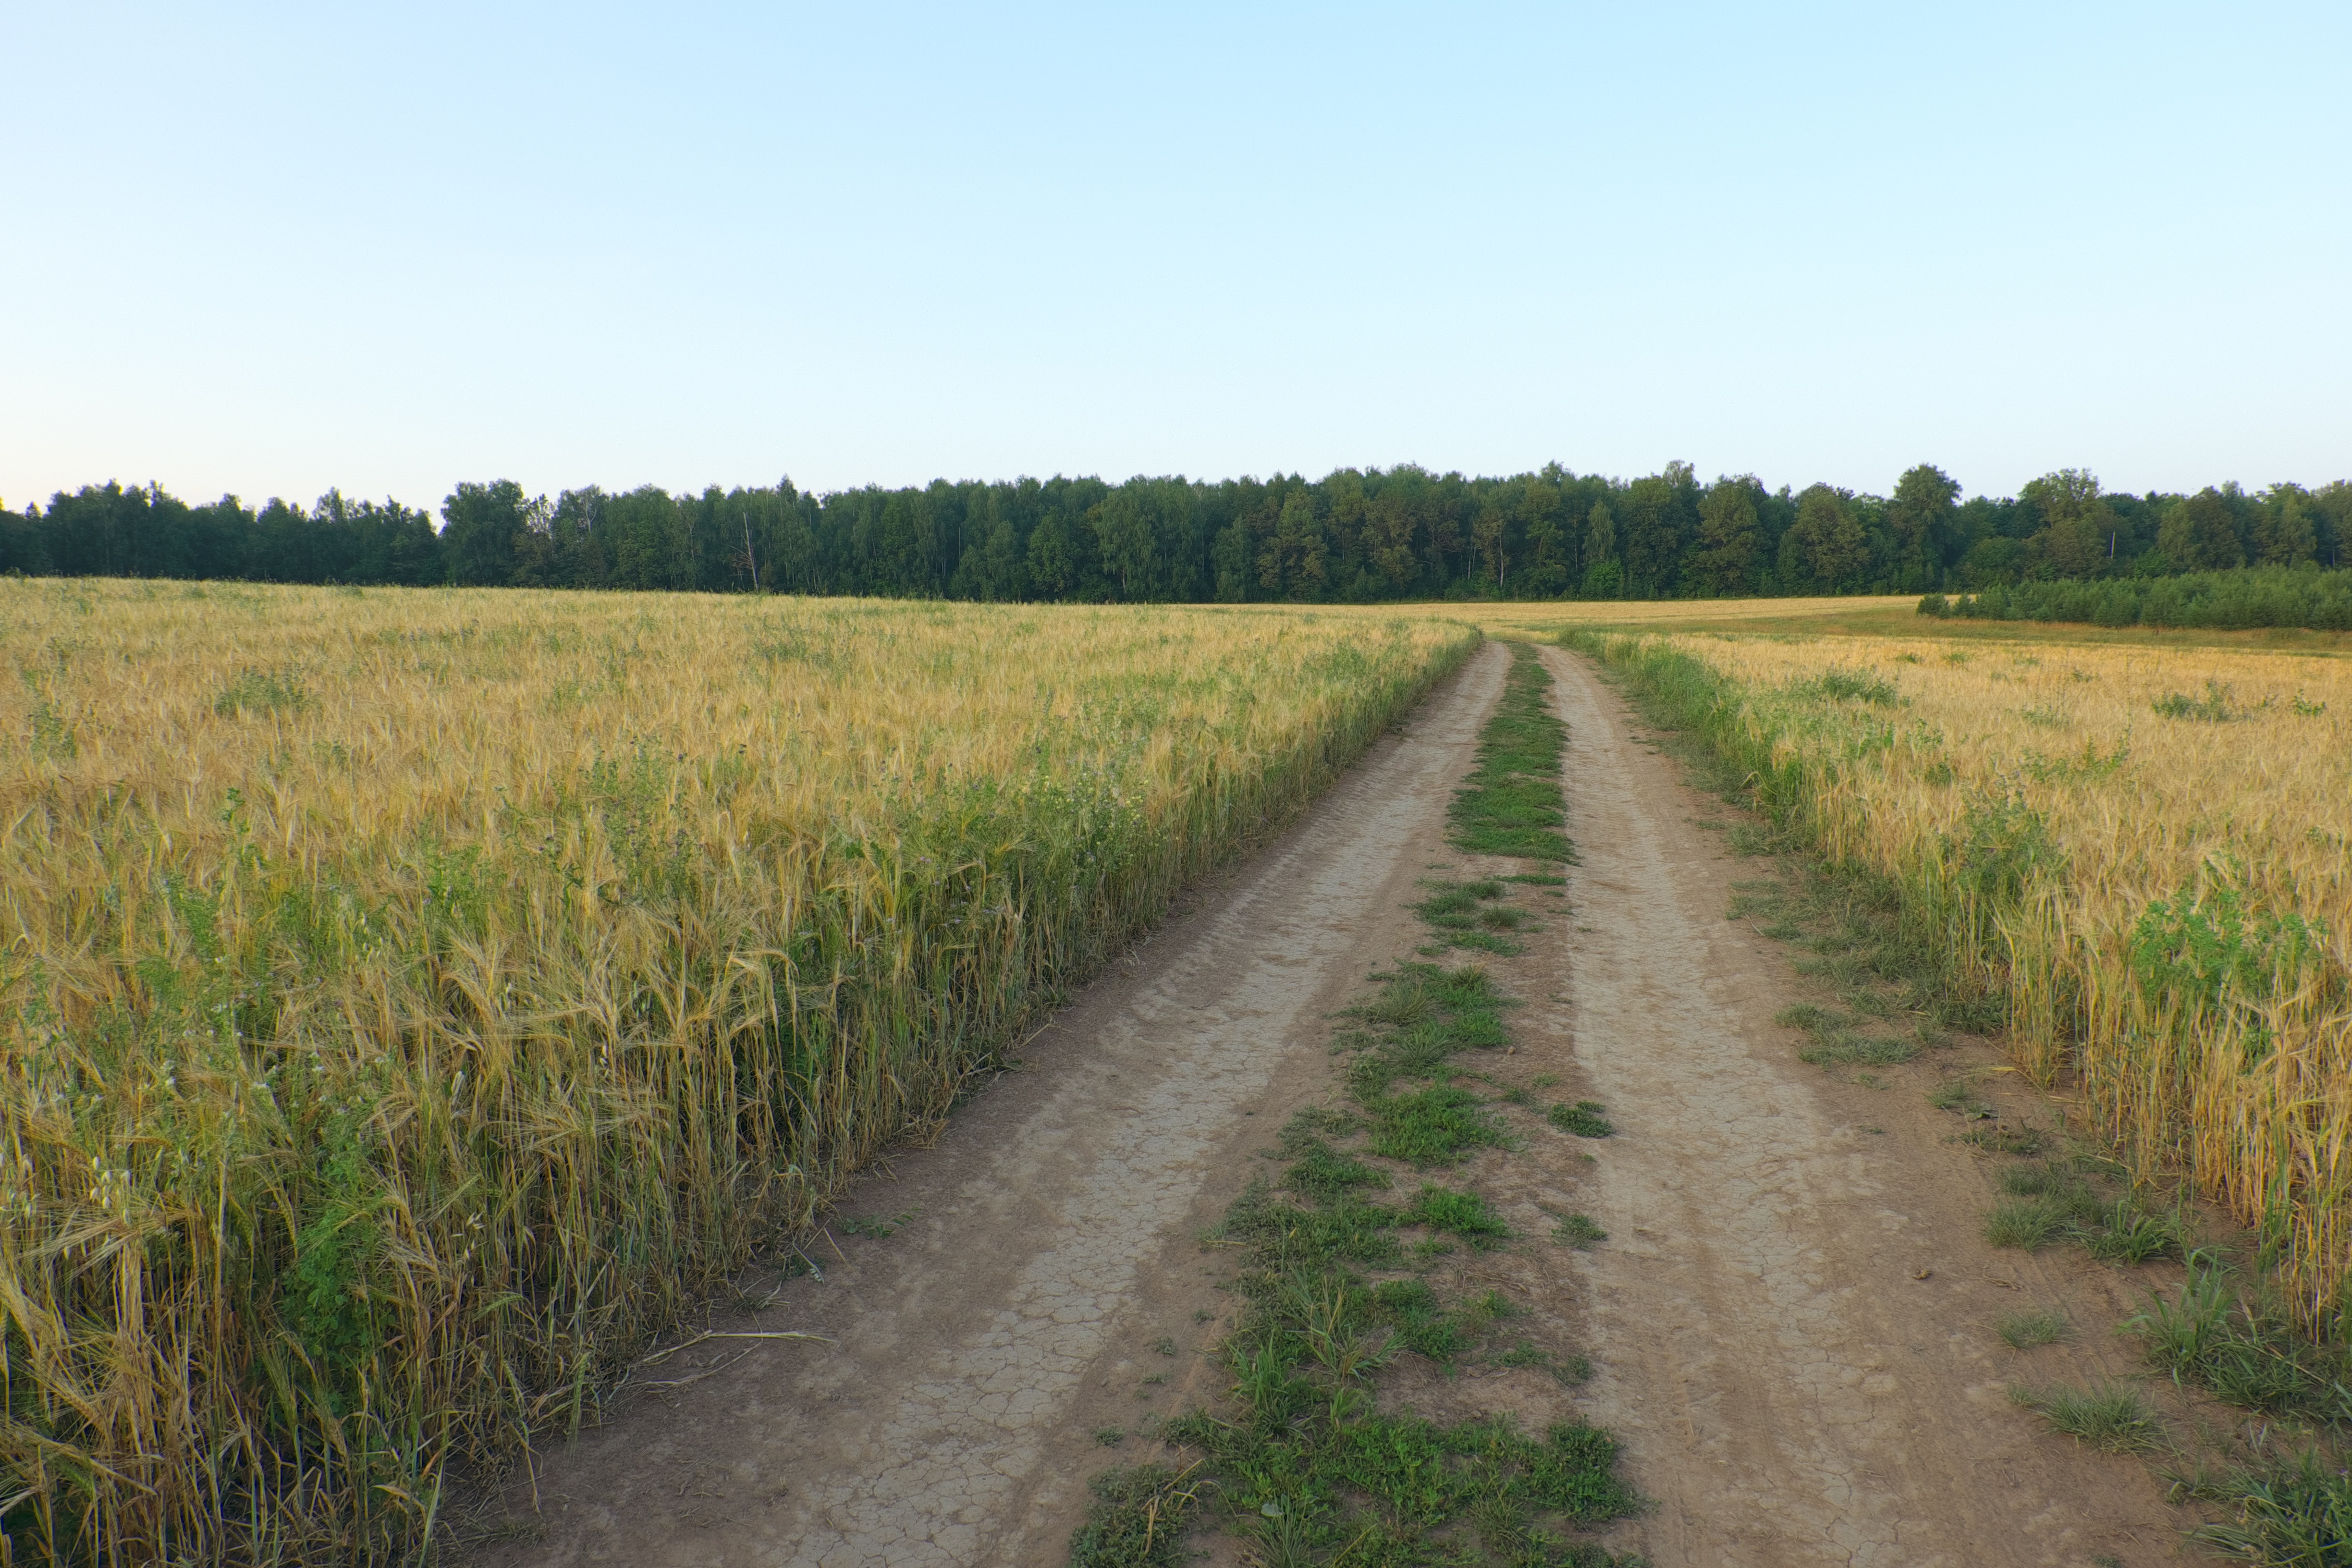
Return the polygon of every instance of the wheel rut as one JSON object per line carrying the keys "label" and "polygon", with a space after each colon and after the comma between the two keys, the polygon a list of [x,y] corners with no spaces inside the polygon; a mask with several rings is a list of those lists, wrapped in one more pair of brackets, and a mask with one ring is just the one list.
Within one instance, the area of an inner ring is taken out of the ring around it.
{"label": "wheel rut", "polygon": [[2006,1394],[2028,1367],[1991,1332],[2000,1312],[2063,1298],[2075,1303],[2082,1342],[2032,1365],[2032,1380],[2125,1375],[2135,1369],[2123,1345],[2097,1342],[2129,1310],[2127,1278],[2075,1258],[1994,1251],[1979,1234],[1995,1189],[1981,1157],[1948,1140],[1952,1123],[1927,1106],[1920,1087],[1954,1064],[1899,1069],[1879,1089],[1800,1063],[1801,1034],[1771,1021],[1801,991],[1785,950],[1726,920],[1732,880],[1760,874],[1692,820],[1717,806],[1681,784],[1675,764],[1639,741],[1631,713],[1580,660],[1547,651],[1570,741],[1565,771],[1570,826],[1582,862],[1570,872],[1573,919],[1550,1026],[1619,1125],[1587,1193],[1612,1241],[1577,1260],[1595,1376],[1588,1415],[1626,1443],[1629,1472],[1658,1508],[1611,1537],[1661,1567],[1843,1563],[1885,1565],[2074,1564],[2175,1556],[2179,1523],[2143,1466],[2053,1437]]}

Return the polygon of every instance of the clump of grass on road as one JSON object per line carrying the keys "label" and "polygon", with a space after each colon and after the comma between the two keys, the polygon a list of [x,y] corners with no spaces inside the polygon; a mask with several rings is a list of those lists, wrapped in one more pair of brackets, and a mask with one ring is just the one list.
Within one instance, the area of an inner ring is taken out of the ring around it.
{"label": "clump of grass on road", "polygon": [[1604,1113],[1606,1108],[1598,1101],[1581,1100],[1571,1104],[1560,1103],[1552,1105],[1546,1113],[1546,1119],[1553,1126],[1584,1139],[1600,1139],[1612,1136],[1616,1129]]}
{"label": "clump of grass on road", "polygon": [[1508,933],[1541,929],[1533,925],[1524,910],[1504,901],[1505,889],[1500,879],[1491,879],[1470,882],[1428,881],[1423,884],[1432,893],[1412,907],[1416,914],[1432,929],[1437,939],[1433,947],[1422,950],[1426,956],[1451,947],[1512,956],[1524,952],[1524,945]]}
{"label": "clump of grass on road", "polygon": [[2063,1233],[2069,1220],[2065,1205],[2046,1196],[2007,1200],[1996,1205],[1984,1221],[1985,1238],[1993,1247],[2034,1251]]}
{"label": "clump of grass on road", "polygon": [[2060,1387],[2038,1390],[2014,1386],[2010,1392],[2012,1401],[2040,1412],[2053,1427],[2089,1446],[2115,1453],[2144,1452],[2166,1447],[2165,1427],[2140,1391],[2124,1383],[2105,1383],[2084,1388]]}
{"label": "clump of grass on road", "polygon": [[1072,1541],[1070,1568],[1181,1568],[1192,1559],[1182,1542],[1188,1516],[1198,1498],[1197,1465],[1180,1471],[1148,1464],[1108,1471],[1094,1478],[1088,1485],[1095,1500],[1088,1517]]}
{"label": "clump of grass on road", "polygon": [[1579,1250],[1589,1250],[1591,1246],[1608,1238],[1608,1233],[1589,1215],[1579,1212],[1559,1216],[1552,1236],[1554,1240]]}
{"label": "clump of grass on road", "polygon": [[[1370,1148],[1373,1153],[1425,1166],[1457,1163],[1475,1148],[1510,1146],[1510,1134],[1476,1093],[1455,1083],[1450,1058],[1464,1049],[1496,1047],[1508,1041],[1501,1017],[1504,1000],[1483,968],[1467,966],[1451,971],[1412,963],[1384,978],[1384,991],[1360,1014],[1369,1027],[1354,1033],[1360,1052],[1347,1072],[1348,1086],[1370,1130]],[[1400,1079],[1414,1086],[1399,1091]]]}
{"label": "clump of grass on road", "polygon": [[2067,1336],[2065,1320],[2056,1312],[2046,1310],[2030,1310],[2006,1314],[1996,1321],[1995,1330],[2000,1338],[2013,1349],[2026,1349],[2060,1342]]}
{"label": "clump of grass on road", "polygon": [[[1199,1487],[1182,1492],[1182,1506],[1213,1495],[1224,1520],[1273,1561],[1316,1562],[1350,1543],[1370,1561],[1421,1563],[1439,1542],[1448,1563],[1610,1562],[1607,1552],[1562,1532],[1634,1511],[1639,1499],[1615,1474],[1616,1444],[1573,1420],[1529,1435],[1501,1416],[1446,1425],[1373,1405],[1374,1379],[1401,1355],[1454,1363],[1518,1310],[1493,1289],[1447,1300],[1412,1264],[1462,1244],[1479,1251],[1509,1244],[1513,1229],[1482,1193],[1425,1181],[1400,1205],[1373,1200],[1395,1183],[1395,1167],[1450,1163],[1476,1148],[1507,1145],[1507,1135],[1484,1100],[1454,1081],[1454,1056],[1505,1044],[1500,995],[1486,970],[1412,964],[1384,974],[1341,1038],[1355,1057],[1344,1076],[1356,1109],[1304,1110],[1281,1133],[1279,1179],[1255,1183],[1224,1217],[1218,1237],[1244,1253],[1235,1284],[1247,1306],[1222,1352],[1234,1377],[1227,1410],[1192,1412],[1167,1425],[1162,1436],[1205,1455]],[[1179,1497],[1165,1469],[1138,1469],[1099,1494],[1073,1560],[1097,1568],[1178,1561],[1140,1554],[1140,1509]],[[1564,1383],[1589,1376],[1589,1363],[1523,1344],[1493,1357],[1497,1365],[1540,1365]],[[1580,1215],[1562,1224],[1570,1246],[1602,1238],[1600,1228]]]}

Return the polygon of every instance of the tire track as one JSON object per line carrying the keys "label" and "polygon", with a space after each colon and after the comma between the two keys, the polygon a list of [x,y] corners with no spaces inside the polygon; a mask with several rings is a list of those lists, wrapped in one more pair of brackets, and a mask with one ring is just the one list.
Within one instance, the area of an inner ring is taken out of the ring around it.
{"label": "tire track", "polygon": [[[1622,1130],[1600,1159],[1594,1211],[1612,1240],[1580,1259],[1596,1377],[1591,1415],[1626,1443],[1631,1474],[1660,1508],[1611,1538],[1663,1567],[1838,1563],[1913,1567],[2085,1563],[2094,1555],[2174,1554],[2176,1521],[2139,1462],[2085,1452],[2011,1405],[2006,1389],[2027,1367],[1990,1334],[1991,1318],[2021,1303],[2018,1280],[2102,1302],[2077,1319],[2095,1322],[2124,1292],[2116,1276],[2092,1264],[1993,1252],[1978,1235],[1991,1183],[1925,1103],[1914,1068],[1883,1090],[1827,1075],[1795,1059],[1796,1033],[1770,1021],[1799,996],[1784,952],[1725,920],[1731,879],[1751,874],[1687,819],[1707,804],[1680,784],[1673,763],[1636,744],[1624,708],[1578,659],[1547,651],[1570,736],[1567,771],[1570,829],[1582,860],[1570,874],[1574,917],[1564,1001],[1551,1019]],[[2113,1346],[2070,1346],[2073,1377],[2132,1370]]]}

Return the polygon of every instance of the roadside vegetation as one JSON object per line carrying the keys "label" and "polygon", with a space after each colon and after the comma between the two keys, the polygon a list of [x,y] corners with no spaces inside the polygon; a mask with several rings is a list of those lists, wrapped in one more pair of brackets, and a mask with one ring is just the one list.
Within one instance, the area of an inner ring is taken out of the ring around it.
{"label": "roadside vegetation", "polygon": [[[1509,1044],[1509,998],[1485,966],[1410,963],[1374,978],[1376,989],[1349,1015],[1333,1047],[1344,1058],[1335,1102],[1300,1112],[1281,1133],[1279,1175],[1252,1184],[1211,1239],[1238,1259],[1231,1285],[1244,1305],[1219,1353],[1234,1380],[1223,1401],[1171,1421],[1159,1434],[1187,1462],[1127,1467],[1096,1478],[1093,1514],[1072,1543],[1075,1568],[1148,1568],[1187,1561],[1184,1531],[1206,1524],[1243,1536],[1261,1563],[1603,1568],[1618,1561],[1588,1532],[1643,1506],[1615,1471],[1617,1446],[1607,1435],[1568,1415],[1531,1432],[1501,1415],[1438,1422],[1382,1394],[1382,1377],[1409,1357],[1451,1368],[1481,1353],[1501,1365],[1545,1368],[1565,1388],[1591,1374],[1581,1355],[1528,1342],[1509,1328],[1523,1310],[1506,1290],[1448,1285],[1438,1263],[1454,1253],[1540,1246],[1586,1249],[1607,1239],[1585,1215],[1560,1215],[1546,1237],[1520,1236],[1463,1172],[1475,1154],[1565,1131],[1590,1139],[1614,1131],[1593,1101],[1541,1105],[1531,1084],[1496,1093],[1489,1062]],[[1549,714],[1549,674],[1523,646],[1452,818],[1457,845],[1510,844],[1507,853],[1541,868],[1465,884],[1486,907],[1545,889],[1569,855],[1558,774],[1563,728]],[[1444,952],[1453,906],[1438,899],[1420,907]]]}
{"label": "roadside vegetation", "polygon": [[[1433,622],[1256,614],[0,580],[0,898],[9,932],[0,950],[0,1515],[15,1561],[397,1562],[423,1547],[449,1479],[581,1424],[658,1328],[799,1226],[889,1139],[942,1117],[971,1074],[1160,912],[1181,884],[1277,826],[1475,647],[1475,633]],[[1365,1107],[1402,1139],[1477,1121],[1398,1080]]]}

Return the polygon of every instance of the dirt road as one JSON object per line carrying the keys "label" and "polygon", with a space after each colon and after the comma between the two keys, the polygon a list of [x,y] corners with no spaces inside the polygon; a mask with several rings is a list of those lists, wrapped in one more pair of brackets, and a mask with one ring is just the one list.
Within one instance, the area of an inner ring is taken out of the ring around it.
{"label": "dirt road", "polygon": [[[1918,1568],[2170,1560],[2178,1525],[2140,1462],[2081,1450],[2014,1406],[2007,1387],[2137,1371],[2106,1330],[2128,1313],[2135,1282],[2074,1252],[1996,1252],[1979,1235],[1996,1192],[1986,1158],[1950,1140],[1954,1126],[1922,1093],[1951,1063],[1884,1070],[1878,1089],[1799,1062],[1800,1033],[1770,1022],[1782,1006],[1820,997],[1792,973],[1786,950],[1725,919],[1730,881],[1760,874],[1694,822],[1719,807],[1680,785],[1675,763],[1643,744],[1624,706],[1580,659],[1547,653],[1570,735],[1566,793],[1582,864],[1570,872],[1576,922],[1565,990],[1547,1017],[1623,1131],[1606,1147],[1589,1203],[1612,1242],[1577,1259],[1596,1375],[1589,1414],[1626,1442],[1630,1472],[1659,1508],[1611,1537],[1661,1564],[1869,1564]],[[2074,1342],[2021,1356],[1992,1333],[1997,1316],[2027,1307],[2057,1307],[2075,1324]]]}
{"label": "dirt road", "polygon": [[[518,1540],[477,1554],[505,1568],[560,1564],[1059,1565],[1095,1470],[1139,1458],[1137,1428],[1214,1396],[1226,1379],[1205,1355],[1232,1304],[1198,1238],[1244,1188],[1286,1117],[1330,1089],[1329,1016],[1423,936],[1404,908],[1431,865],[1450,862],[1442,819],[1508,661],[1490,646],[1265,853],[1212,886],[1025,1048],[1025,1064],[959,1112],[942,1140],[857,1187],[844,1206],[862,1229],[814,1248],[824,1276],[785,1280],[765,1312],[713,1321],[721,1331],[806,1331],[831,1342],[712,1339],[645,1373],[656,1384],[504,1495]],[[1603,1100],[1622,1131],[1597,1151],[1517,1157],[1518,1207],[1573,1193],[1612,1235],[1590,1254],[1529,1244],[1508,1257],[1507,1281],[1588,1348],[1598,1375],[1573,1395],[1533,1373],[1405,1378],[1404,1395],[1444,1406],[1567,1401],[1626,1440],[1630,1474],[1660,1506],[1607,1538],[1660,1565],[2149,1563],[2174,1551],[2171,1523],[2142,1467],[2051,1439],[2005,1398],[2007,1382],[2127,1369],[2102,1339],[2122,1289],[2091,1264],[1993,1253],[1975,1238],[1990,1183],[1900,1071],[1880,1091],[1802,1067],[1772,1014],[1801,995],[1784,952],[1724,920],[1729,881],[1753,871],[1688,819],[1703,809],[1580,663],[1549,653],[1570,738],[1570,830],[1581,851],[1568,908],[1503,974],[1522,997],[1515,1070],[1557,1072]],[[2084,1327],[2075,1342],[2019,1357],[1989,1333],[1999,1310],[2065,1304]]]}

